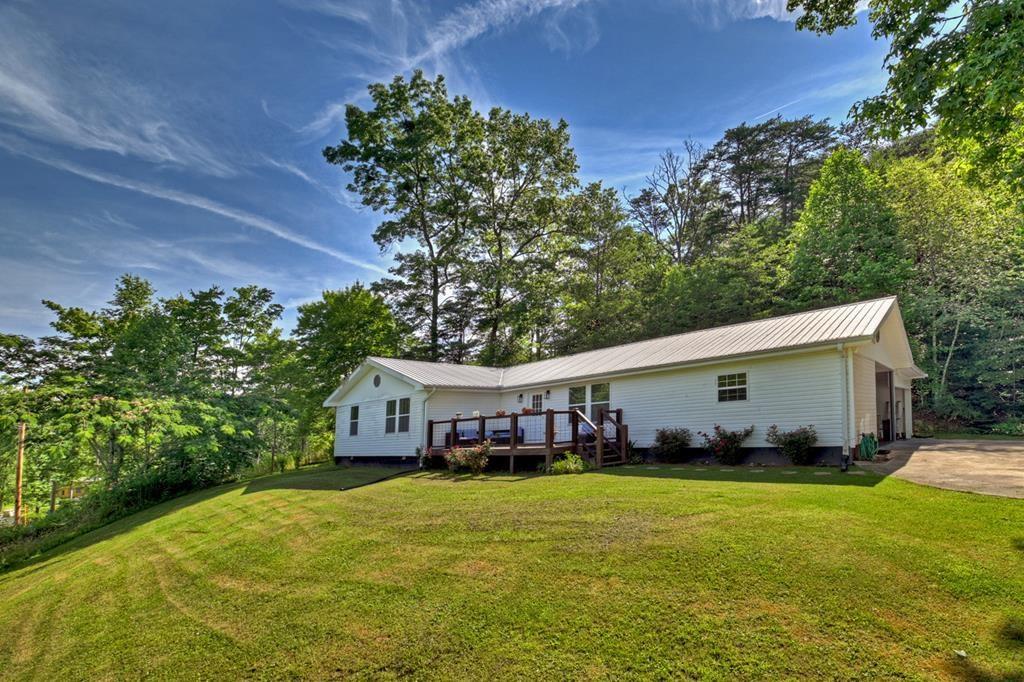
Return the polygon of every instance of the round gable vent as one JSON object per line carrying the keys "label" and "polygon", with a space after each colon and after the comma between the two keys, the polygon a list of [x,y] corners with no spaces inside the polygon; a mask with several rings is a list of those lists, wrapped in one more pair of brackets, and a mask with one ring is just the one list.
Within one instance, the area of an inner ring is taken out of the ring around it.
{"label": "round gable vent", "polygon": [[373,383],[374,387],[379,387],[381,382],[381,378],[379,374],[376,374],[373,379]]}

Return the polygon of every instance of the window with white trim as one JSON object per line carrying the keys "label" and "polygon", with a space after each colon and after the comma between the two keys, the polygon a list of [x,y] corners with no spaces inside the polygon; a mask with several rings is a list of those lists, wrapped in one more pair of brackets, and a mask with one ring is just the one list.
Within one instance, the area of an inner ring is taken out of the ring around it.
{"label": "window with white trim", "polygon": [[570,410],[577,410],[586,414],[587,396],[587,385],[582,385],[584,386],[569,387],[569,404],[568,406]]}
{"label": "window with white trim", "polygon": [[746,372],[718,375],[717,380],[718,402],[746,401],[748,396],[747,390],[748,385]]}
{"label": "window with white trim", "polygon": [[410,427],[410,416],[411,398],[402,398],[395,400],[388,400],[386,404],[385,427],[385,433],[388,434],[398,432],[408,432]]}
{"label": "window with white trim", "polygon": [[607,411],[610,409],[610,383],[602,383],[600,384],[593,384],[590,386],[591,398],[591,404],[590,408],[591,414],[591,419],[596,422],[600,419],[600,414],[602,410]]}
{"label": "window with white trim", "polygon": [[350,423],[349,430],[349,436],[358,436],[359,405],[352,405],[350,408],[350,414],[349,419]]}
{"label": "window with white trim", "polygon": [[531,406],[534,411],[538,412],[543,410],[543,394],[541,393],[531,395]]}

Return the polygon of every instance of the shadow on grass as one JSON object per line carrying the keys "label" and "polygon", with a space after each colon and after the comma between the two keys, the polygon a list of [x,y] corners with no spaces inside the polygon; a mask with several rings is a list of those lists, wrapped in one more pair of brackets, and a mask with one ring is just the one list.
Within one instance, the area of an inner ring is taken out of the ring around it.
{"label": "shadow on grass", "polygon": [[[994,672],[986,669],[969,658],[961,658],[957,657],[948,667],[952,676],[964,680],[973,680],[989,682],[1004,682],[1024,680],[1024,671],[1016,670],[1012,672]],[[1005,620],[995,634],[996,643],[1001,647],[1013,650],[1024,650],[1024,616],[1011,616]]]}
{"label": "shadow on grass", "polygon": [[321,466],[277,475],[266,476],[254,479],[245,484],[244,495],[271,490],[345,491],[413,472],[417,469],[400,469],[393,467],[353,466],[339,466],[329,464]]}
{"label": "shadow on grass", "polygon": [[837,468],[829,467],[767,466],[762,467],[681,464],[639,464],[598,469],[597,474],[627,477],[641,477],[703,481],[746,483],[799,484],[842,486],[873,487],[883,480],[884,476],[855,467],[844,473]]}

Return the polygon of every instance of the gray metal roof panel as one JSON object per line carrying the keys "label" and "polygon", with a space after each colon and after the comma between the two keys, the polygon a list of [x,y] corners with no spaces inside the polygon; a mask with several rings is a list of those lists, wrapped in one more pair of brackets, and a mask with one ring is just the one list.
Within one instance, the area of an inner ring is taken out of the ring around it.
{"label": "gray metal roof panel", "polygon": [[504,389],[684,364],[868,337],[874,334],[896,301],[895,297],[883,298],[680,334],[528,363],[503,369],[499,368],[379,358],[373,360],[425,386],[459,388]]}

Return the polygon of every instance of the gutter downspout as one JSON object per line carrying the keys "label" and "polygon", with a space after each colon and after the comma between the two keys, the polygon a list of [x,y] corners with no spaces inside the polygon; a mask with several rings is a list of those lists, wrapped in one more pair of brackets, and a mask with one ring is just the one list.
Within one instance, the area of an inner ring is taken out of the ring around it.
{"label": "gutter downspout", "polygon": [[[430,389],[423,401],[422,405],[421,424],[421,436],[423,433],[423,429],[427,424],[427,410],[428,402],[437,389],[436,387]],[[430,446],[431,444],[426,437],[421,442],[424,453]]]}
{"label": "gutter downspout", "polygon": [[856,409],[854,405],[853,386],[853,349],[848,347],[843,343],[839,343],[836,347],[840,354],[840,385],[843,392],[843,417],[841,421],[843,425],[843,451],[842,468],[845,472],[853,459],[853,448],[851,441],[850,432],[857,421]]}
{"label": "gutter downspout", "polygon": [[849,412],[848,419],[849,427],[851,431],[849,435],[849,441],[854,448],[859,441],[859,435],[857,431],[856,402],[854,368],[854,350],[847,348],[846,353],[847,397],[848,407]]}

